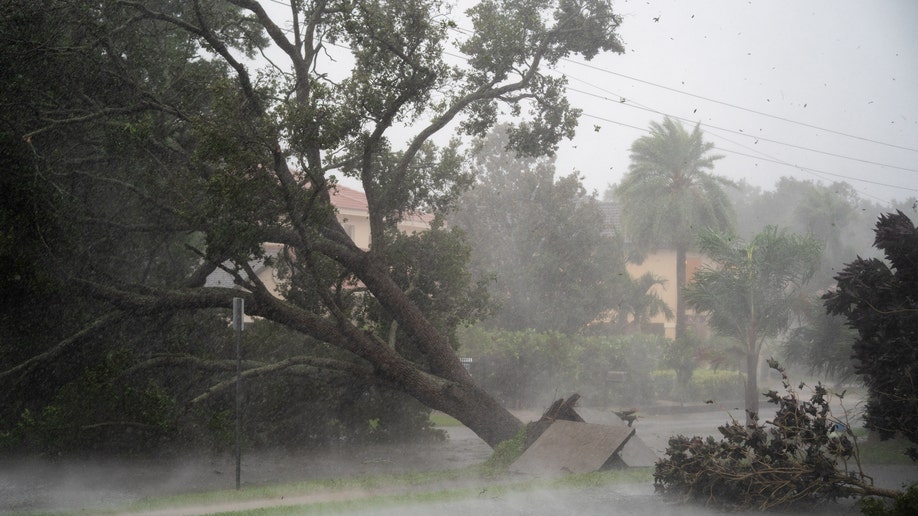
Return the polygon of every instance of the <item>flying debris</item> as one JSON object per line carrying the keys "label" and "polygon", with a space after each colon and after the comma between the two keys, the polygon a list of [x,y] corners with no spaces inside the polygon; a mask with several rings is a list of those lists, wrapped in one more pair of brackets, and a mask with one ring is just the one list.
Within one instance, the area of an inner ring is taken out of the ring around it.
{"label": "flying debris", "polygon": [[632,408],[631,410],[613,411],[619,418],[628,423],[628,426],[631,427],[634,422],[638,419],[637,410]]}

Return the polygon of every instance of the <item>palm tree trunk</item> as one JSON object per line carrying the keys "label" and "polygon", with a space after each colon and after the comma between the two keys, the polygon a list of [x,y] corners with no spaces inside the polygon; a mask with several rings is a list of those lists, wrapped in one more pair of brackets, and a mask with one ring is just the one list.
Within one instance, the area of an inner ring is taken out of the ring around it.
{"label": "palm tree trunk", "polygon": [[687,249],[685,245],[679,244],[676,247],[676,312],[675,335],[676,341],[680,341],[684,336],[686,328],[686,312],[684,298],[684,291],[686,283],[686,259]]}
{"label": "palm tree trunk", "polygon": [[746,424],[750,425],[752,422],[751,414],[758,414],[759,402],[759,397],[757,380],[758,366],[758,353],[754,343],[751,344],[747,343],[746,360],[746,371],[747,375],[745,385],[745,400]]}

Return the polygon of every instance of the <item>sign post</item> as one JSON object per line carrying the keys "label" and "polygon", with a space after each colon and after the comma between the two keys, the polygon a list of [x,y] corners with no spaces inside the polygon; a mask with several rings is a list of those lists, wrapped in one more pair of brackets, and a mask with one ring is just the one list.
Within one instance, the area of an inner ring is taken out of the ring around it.
{"label": "sign post", "polygon": [[236,333],[236,365],[235,412],[235,474],[236,490],[240,490],[241,486],[241,450],[242,424],[241,411],[242,407],[241,374],[242,371],[241,356],[242,332],[244,327],[244,298],[233,298],[233,327]]}

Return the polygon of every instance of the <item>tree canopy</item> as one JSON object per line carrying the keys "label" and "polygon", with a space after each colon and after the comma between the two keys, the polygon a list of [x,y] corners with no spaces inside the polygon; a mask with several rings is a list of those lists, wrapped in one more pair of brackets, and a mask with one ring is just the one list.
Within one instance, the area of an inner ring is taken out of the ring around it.
{"label": "tree canopy", "polygon": [[848,183],[838,182],[826,184],[783,177],[776,183],[773,191],[762,192],[746,184],[739,184],[740,188],[729,192],[737,213],[737,235],[743,238],[749,238],[767,225],[785,227],[796,233],[813,236],[823,242],[824,248],[821,264],[811,283],[814,291],[824,290],[834,283],[833,276],[843,268],[845,260],[852,255],[870,256],[875,252],[871,247],[873,236],[870,229],[876,217],[888,210],[859,196]]}
{"label": "tree canopy", "polygon": [[[854,347],[855,369],[870,390],[865,417],[866,426],[875,430],[885,439],[900,434],[913,443],[918,443],[918,390],[915,380],[918,375],[918,308],[915,297],[918,285],[918,230],[902,211],[882,215],[876,223],[874,246],[883,252],[886,261],[876,258],[858,258],[851,262],[836,276],[837,286],[824,295],[826,309],[830,314],[843,315],[849,326],[857,331]],[[913,458],[918,457],[918,451],[911,449]]]}
{"label": "tree canopy", "polygon": [[555,168],[551,160],[520,157],[506,147],[510,143],[503,126],[499,126],[479,143],[471,161],[478,180],[474,188],[460,198],[455,214],[450,215],[450,225],[463,229],[473,248],[472,267],[481,278],[490,278],[492,297],[499,305],[494,316],[484,322],[492,327],[513,331],[530,329],[576,334],[616,307],[616,297],[621,291],[627,277],[621,245],[615,237],[603,233],[602,214],[594,198],[588,197],[576,173],[555,180]]}
{"label": "tree canopy", "polygon": [[[455,245],[454,235],[434,228],[429,238],[401,243],[393,229],[402,216],[420,210],[435,212],[450,204],[470,181],[461,171],[459,143],[435,144],[432,137],[455,125],[460,134],[482,136],[501,117],[510,116],[510,146],[524,155],[550,154],[562,138],[571,136],[578,113],[564,99],[564,80],[545,72],[562,58],[577,54],[589,59],[602,51],[623,51],[616,31],[620,22],[609,2],[597,0],[479,2],[467,12],[472,32],[454,32],[447,4],[436,0],[290,2],[284,12],[252,0],[176,2],[127,0],[89,4],[79,0],[13,1],[0,17],[4,35],[0,57],[11,78],[2,85],[3,145],[17,175],[10,195],[28,214],[3,213],[4,253],[30,271],[92,299],[94,304],[38,345],[5,345],[3,380],[13,382],[55,366],[64,354],[84,352],[91,340],[119,322],[147,323],[173,313],[228,308],[233,297],[244,297],[246,311],[332,347],[349,358],[313,356],[306,349],[247,369],[250,376],[281,369],[342,376],[390,387],[458,418],[492,446],[514,434],[521,423],[473,383],[453,351],[449,327],[475,315],[475,285],[461,282],[446,289],[435,277],[419,277],[418,264],[400,260],[408,246]],[[372,248],[358,248],[338,221],[329,197],[340,175],[358,179],[368,197]],[[252,259],[265,259],[285,272],[282,298],[275,295],[254,273]],[[447,317],[435,316],[417,297],[436,300],[456,293],[465,288],[469,304]],[[207,288],[204,280],[218,268],[233,276],[237,288]],[[446,57],[451,40],[466,57],[458,64]],[[283,251],[274,256],[264,255],[262,243],[280,243]],[[270,44],[269,65],[257,70],[255,60]],[[141,364],[156,358],[150,350],[136,349]],[[19,254],[27,246],[45,267]],[[412,136],[390,136],[406,127]],[[410,346],[392,345],[392,334]],[[336,62],[341,51],[348,65]]]}

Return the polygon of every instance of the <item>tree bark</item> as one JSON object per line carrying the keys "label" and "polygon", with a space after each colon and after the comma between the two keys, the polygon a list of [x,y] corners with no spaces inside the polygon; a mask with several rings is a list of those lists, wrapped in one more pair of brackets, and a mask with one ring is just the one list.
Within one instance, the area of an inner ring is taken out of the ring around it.
{"label": "tree bark", "polygon": [[401,356],[383,342],[376,340],[344,322],[334,325],[328,321],[314,318],[264,292],[258,292],[251,311],[252,315],[260,315],[321,339],[367,360],[380,379],[410,395],[428,407],[449,414],[471,429],[491,447],[513,437],[524,424],[487,393],[476,385],[445,337],[439,333],[382,270],[372,266],[358,274],[385,306],[398,308],[399,322],[420,339],[422,350],[430,361],[431,372],[424,371],[416,364]]}

